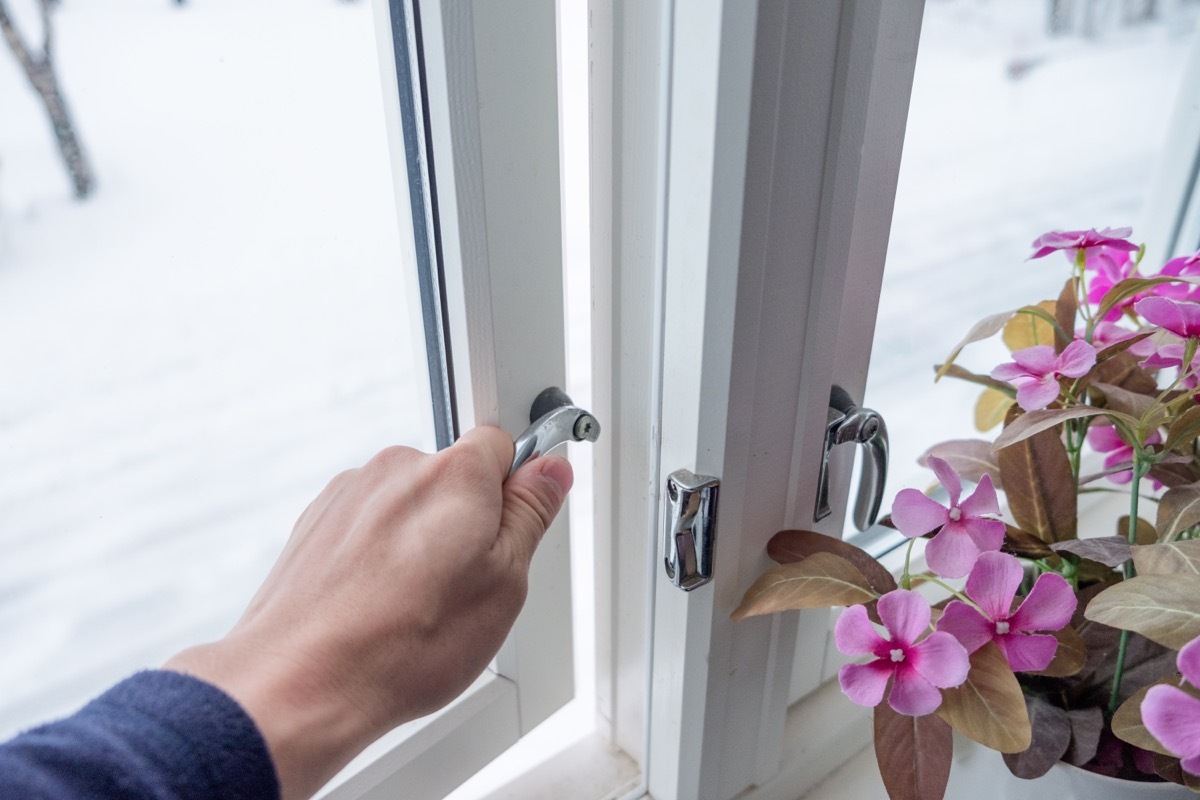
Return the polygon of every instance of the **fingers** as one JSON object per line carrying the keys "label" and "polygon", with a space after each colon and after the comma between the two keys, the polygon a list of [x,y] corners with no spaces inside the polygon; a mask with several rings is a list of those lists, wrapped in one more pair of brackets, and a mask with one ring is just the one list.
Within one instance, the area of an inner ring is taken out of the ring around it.
{"label": "fingers", "polygon": [[573,472],[568,460],[555,456],[543,456],[523,465],[504,485],[504,502],[499,537],[509,539],[515,549],[529,561],[544,533],[560,510],[573,483]]}
{"label": "fingers", "polygon": [[465,433],[454,443],[453,448],[475,449],[490,467],[494,465],[499,480],[503,481],[507,476],[514,457],[514,443],[512,438],[501,429],[491,426],[479,426]]}

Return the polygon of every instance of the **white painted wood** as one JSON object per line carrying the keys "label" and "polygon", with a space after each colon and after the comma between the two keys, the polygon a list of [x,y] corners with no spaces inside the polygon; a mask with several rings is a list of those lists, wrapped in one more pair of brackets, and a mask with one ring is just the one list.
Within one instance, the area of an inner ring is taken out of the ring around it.
{"label": "white painted wood", "polygon": [[[463,430],[478,424],[497,424],[515,435],[527,427],[530,403],[544,387],[565,385],[565,335],[562,263],[556,6],[554,0],[515,0],[501,4],[430,0],[418,2],[430,143],[422,152],[426,199],[432,202],[429,224],[439,226],[458,416]],[[526,606],[491,670],[448,709],[389,733],[334,779],[324,796],[341,800],[364,797],[440,798],[571,699],[574,693],[568,515],[564,508],[533,560]],[[375,9],[385,93],[398,194],[406,199],[409,176],[405,170],[393,37],[406,34],[415,54],[414,2],[395,4],[409,15],[407,27],[392,19],[393,3],[376,0]]]}
{"label": "white painted wood", "polygon": [[[810,527],[829,391],[834,382],[860,394],[866,372],[923,4],[864,0],[844,3],[759,3],[757,21],[744,4],[694,3],[675,7],[663,389],[662,471],[684,467],[723,478],[716,578],[710,586],[684,596],[660,577],[656,584],[650,787],[655,798],[732,798],[752,787],[774,785],[774,776],[804,748],[820,748],[821,725],[785,737],[786,710],[796,652],[808,666],[801,683],[817,688],[824,665],[828,614],[802,617],[798,652],[795,622],[784,616],[732,624],[727,617],[751,581],[766,567],[765,542],[782,527]],[[836,535],[843,515],[837,513],[820,527]],[[845,477],[840,470],[834,496],[845,497]]]}
{"label": "white painted wood", "polygon": [[[553,0],[471,4],[447,0],[420,4],[438,196],[459,413],[464,429],[477,424],[497,424],[515,435],[528,425],[529,404],[544,387],[565,385],[558,97],[555,6]],[[546,536],[534,560],[527,603],[497,661],[497,673],[512,678],[518,687],[521,730],[529,730],[573,696],[569,551],[565,510]],[[470,406],[465,405],[463,388],[470,386]]]}
{"label": "white painted wood", "polygon": [[521,736],[517,726],[517,694],[515,685],[508,680],[486,672],[466,693],[437,714],[412,722],[387,734],[369,747],[337,775],[317,796],[320,800],[356,800],[360,798],[388,798],[402,796],[408,800],[438,800],[513,743]]}

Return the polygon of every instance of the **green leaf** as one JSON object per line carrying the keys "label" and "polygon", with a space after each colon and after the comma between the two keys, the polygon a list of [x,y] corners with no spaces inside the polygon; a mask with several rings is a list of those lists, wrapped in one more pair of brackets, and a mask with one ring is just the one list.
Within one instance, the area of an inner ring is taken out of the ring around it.
{"label": "green leaf", "polygon": [[971,668],[966,682],[959,687],[943,690],[943,701],[937,713],[959,733],[1001,753],[1018,753],[1028,749],[1032,740],[1031,726],[1020,685],[1002,653],[994,644],[990,642],[971,655]]}
{"label": "green leaf", "polygon": [[1002,449],[998,453],[1001,475],[1010,510],[1020,528],[1049,543],[1076,538],[1077,498],[1066,448],[1056,430],[1044,430]]}
{"label": "green leaf", "polygon": [[731,615],[734,620],[786,610],[845,606],[868,603],[878,598],[867,578],[849,560],[828,552],[817,552],[801,561],[773,568],[763,573],[747,591],[740,605]]}
{"label": "green leaf", "polygon": [[[995,441],[994,447],[999,450],[1010,446],[1026,438],[1055,427],[1068,420],[1093,416],[1106,413],[1105,409],[1091,406],[1073,406],[1068,408],[1042,409],[1024,413],[1009,424]],[[1130,417],[1126,420],[1135,426],[1139,420],[1135,418]]]}
{"label": "green leaf", "polygon": [[935,714],[918,717],[905,716],[896,712],[883,702],[874,710],[874,743],[879,770],[890,800],[943,800],[951,768],[953,741],[952,728]]}
{"label": "green leaf", "polygon": [[1164,540],[1169,540],[1177,534],[1200,522],[1200,484],[1191,484],[1186,486],[1170,488],[1162,496],[1159,502],[1155,526],[1159,537]]}
{"label": "green leaf", "polygon": [[1037,696],[1026,696],[1025,701],[1032,731],[1032,739],[1029,748],[1021,752],[1004,754],[1003,759],[1012,774],[1022,779],[1033,779],[1045,775],[1066,753],[1071,741],[1071,727],[1066,711]]}
{"label": "green leaf", "polygon": [[768,543],[767,550],[768,556],[780,564],[800,562],[819,552],[831,553],[847,560],[868,580],[871,589],[881,596],[897,588],[896,582],[890,571],[861,549],[832,536],[805,530],[783,530],[774,535]]}
{"label": "green leaf", "polygon": [[1200,575],[1200,539],[1188,540],[1142,546],[1136,546],[1132,548],[1135,567],[1138,574],[1144,576],[1177,574]]}
{"label": "green leaf", "polygon": [[1087,619],[1116,628],[1134,631],[1153,641],[1170,648],[1177,649],[1200,635],[1200,575],[1145,575],[1128,579],[1105,589],[1088,604],[1085,614]]}
{"label": "green leaf", "polygon": [[935,377],[935,381],[939,380],[947,373],[962,350],[968,344],[989,338],[1002,330],[1007,322],[1017,312],[1009,311],[991,315],[981,320],[972,327],[947,358],[944,365],[939,369]]}

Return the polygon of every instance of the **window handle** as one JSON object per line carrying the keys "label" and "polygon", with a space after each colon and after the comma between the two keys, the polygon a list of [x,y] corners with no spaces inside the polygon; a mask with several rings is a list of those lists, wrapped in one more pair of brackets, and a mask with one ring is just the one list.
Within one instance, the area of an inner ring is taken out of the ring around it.
{"label": "window handle", "polygon": [[819,521],[830,515],[829,494],[829,454],[835,445],[852,442],[862,445],[865,449],[859,487],[853,515],[856,529],[866,531],[877,519],[882,503],[887,473],[889,447],[887,430],[882,416],[872,410],[858,407],[847,392],[837,385],[831,391],[825,438],[819,477],[814,521]]}
{"label": "window handle", "polygon": [[600,432],[599,423],[592,414],[574,405],[572,400],[562,389],[551,387],[542,391],[532,403],[530,413],[531,425],[515,440],[514,457],[509,476],[515,473],[526,461],[544,454],[561,444],[571,441],[596,441]]}

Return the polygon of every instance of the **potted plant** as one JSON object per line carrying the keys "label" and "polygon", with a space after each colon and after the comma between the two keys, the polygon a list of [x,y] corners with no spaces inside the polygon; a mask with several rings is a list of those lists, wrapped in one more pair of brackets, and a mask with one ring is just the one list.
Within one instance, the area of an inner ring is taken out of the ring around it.
{"label": "potted plant", "polygon": [[[748,589],[734,619],[792,609],[845,606],[833,633],[838,649],[856,659],[838,672],[842,690],[855,703],[874,707],[875,752],[890,797],[943,798],[951,766],[952,730],[1002,754],[1005,764],[1020,778],[1039,778],[1062,761],[1096,774],[1147,785],[1168,782],[1200,790],[1200,360],[1200,254],[1170,260],[1152,276],[1142,272],[1144,249],[1131,241],[1129,228],[1047,233],[1036,240],[1031,260],[1065,253],[1072,271],[1057,299],[988,317],[975,325],[936,372],[984,386],[975,418],[1004,425],[995,441],[957,440],[933,446],[922,458],[944,490],[944,503],[913,488],[898,493],[887,523],[911,539],[899,579],[864,552],[842,541],[810,531],[781,531],[769,542],[768,553],[779,565],[767,571]],[[1013,357],[984,376],[954,363],[964,346],[1001,333]],[[1120,491],[1120,510],[1098,527],[1080,528],[1079,506]],[[917,541],[924,541],[927,570],[917,572],[912,557]],[[1104,455],[1104,467],[1088,474],[1089,451]]]}

